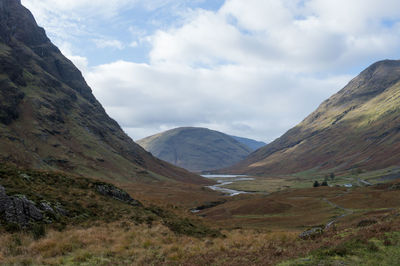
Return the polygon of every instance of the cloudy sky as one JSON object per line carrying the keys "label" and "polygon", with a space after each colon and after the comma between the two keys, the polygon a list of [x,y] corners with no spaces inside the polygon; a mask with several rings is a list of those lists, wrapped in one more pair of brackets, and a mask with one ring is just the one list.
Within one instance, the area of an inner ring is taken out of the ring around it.
{"label": "cloudy sky", "polygon": [[39,24],[45,28],[51,40],[80,68],[98,100],[102,103],[109,115],[116,119],[128,134],[135,140],[168,129],[180,126],[201,126],[240,136],[248,137],[270,142],[298,123],[325,99],[343,87],[353,77],[378,59],[400,59],[400,1],[396,0],[95,0],[22,0],[23,4],[33,12]]}

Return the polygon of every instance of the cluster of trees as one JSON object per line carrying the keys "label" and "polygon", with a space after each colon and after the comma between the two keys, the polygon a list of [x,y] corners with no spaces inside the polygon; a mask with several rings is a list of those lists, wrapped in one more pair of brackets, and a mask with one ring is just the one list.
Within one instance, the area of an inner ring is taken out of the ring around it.
{"label": "cluster of trees", "polygon": [[322,181],[324,182],[320,183],[317,181],[315,181],[313,185],[313,187],[328,186],[328,182],[326,181]]}
{"label": "cluster of trees", "polygon": [[325,176],[325,177],[324,181],[320,183],[317,181],[314,182],[313,187],[328,186],[328,180],[331,179],[329,180],[333,181],[335,177],[335,174],[333,173],[328,174],[330,175]]}

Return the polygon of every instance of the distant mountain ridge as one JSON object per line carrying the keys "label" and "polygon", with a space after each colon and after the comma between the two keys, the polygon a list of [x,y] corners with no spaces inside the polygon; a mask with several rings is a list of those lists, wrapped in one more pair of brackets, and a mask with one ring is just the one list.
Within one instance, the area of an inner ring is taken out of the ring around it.
{"label": "distant mountain ridge", "polygon": [[119,181],[134,181],[175,180],[192,183],[206,183],[207,180],[155,158],[135,143],[125,134],[117,123],[107,115],[100,103],[96,100],[81,73],[50,41],[42,28],[38,27],[31,13],[21,5],[20,0],[0,0],[0,161],[40,169],[57,169],[98,178]]}
{"label": "distant mountain ridge", "polygon": [[257,141],[255,140],[231,135],[231,137],[248,147],[252,152],[268,144],[265,144],[267,143],[261,141]]}
{"label": "distant mountain ridge", "polygon": [[163,132],[137,141],[137,143],[157,157],[161,159],[194,172],[199,172],[213,170],[229,166],[245,158],[253,149],[241,142],[248,142],[252,143],[256,141],[243,138],[238,141],[233,137],[223,133],[205,128],[187,127],[182,127]]}
{"label": "distant mountain ridge", "polygon": [[251,154],[244,160],[229,168],[223,170],[220,172],[233,173],[267,175],[295,173],[312,169],[318,171],[344,171],[352,169],[375,170],[400,165],[400,60],[385,60],[373,64],[365,70],[340,91],[325,101],[311,114],[299,124],[271,143]]}

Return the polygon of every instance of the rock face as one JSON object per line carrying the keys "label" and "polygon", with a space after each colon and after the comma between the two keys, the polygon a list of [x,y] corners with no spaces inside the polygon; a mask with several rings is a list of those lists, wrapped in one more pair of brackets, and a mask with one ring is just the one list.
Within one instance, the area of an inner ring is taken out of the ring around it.
{"label": "rock face", "polygon": [[364,170],[374,170],[399,165],[400,159],[400,61],[392,60],[385,60],[373,64],[350,82],[347,86],[320,105],[318,109],[311,114],[298,125],[273,142],[251,154],[244,160],[230,168],[222,171],[227,173],[269,175],[294,173],[313,169],[313,171],[346,171],[356,168]]}
{"label": "rock face", "polygon": [[0,216],[4,217],[5,221],[12,223],[18,224],[22,226],[27,226],[31,222],[42,221],[44,217],[41,210],[37,208],[35,203],[29,200],[23,196],[19,197],[13,196],[7,196],[6,192],[4,187],[0,186]]}
{"label": "rock face", "polygon": [[177,181],[193,183],[207,183],[207,181],[186,171],[156,159],[129,138],[115,121],[108,116],[100,103],[96,100],[81,73],[48,39],[44,30],[37,25],[31,13],[17,0],[0,0],[0,161],[10,162],[27,167],[47,169],[59,169],[71,172],[108,180],[130,181],[153,180],[160,176]]}
{"label": "rock face", "polygon": [[133,206],[142,206],[142,204],[138,201],[133,199],[129,194],[122,190],[112,185],[103,183],[99,183],[95,185],[96,191],[105,196],[111,197],[115,199],[129,204]]}
{"label": "rock face", "polygon": [[169,130],[140,140],[137,143],[158,158],[166,161],[194,172],[213,170],[229,166],[245,158],[252,150],[252,149],[236,140],[233,137],[217,131],[210,130],[205,128],[186,127]]}
{"label": "rock face", "polygon": [[309,239],[314,239],[322,235],[324,231],[323,228],[319,227],[315,227],[315,228],[310,229],[303,232],[299,235],[300,238],[304,240]]}

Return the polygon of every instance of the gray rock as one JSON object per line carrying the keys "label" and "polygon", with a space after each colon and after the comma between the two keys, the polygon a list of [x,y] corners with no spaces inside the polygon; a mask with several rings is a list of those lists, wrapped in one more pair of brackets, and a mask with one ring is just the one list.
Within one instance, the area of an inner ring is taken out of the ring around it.
{"label": "gray rock", "polygon": [[68,216],[68,211],[64,209],[62,205],[60,203],[56,203],[56,204],[52,206],[49,202],[43,201],[42,201],[39,206],[39,207],[43,212],[48,213],[55,214],[59,214],[63,216]]}
{"label": "gray rock", "polygon": [[52,213],[54,214],[55,212],[53,208],[51,207],[49,203],[45,202],[41,202],[39,206],[41,207],[39,208],[45,212]]}
{"label": "gray rock", "polygon": [[25,174],[20,174],[20,177],[28,181],[32,178],[29,176],[30,175]]}
{"label": "gray rock", "polygon": [[6,196],[5,188],[4,187],[0,185],[0,198]]}
{"label": "gray rock", "polygon": [[111,197],[120,201],[122,201],[129,204],[133,206],[142,206],[142,204],[138,201],[133,199],[129,194],[122,190],[114,186],[109,184],[99,183],[100,184],[96,184],[95,189],[96,187],[97,192],[105,196]]}
{"label": "gray rock", "polygon": [[388,189],[391,190],[400,190],[400,183],[398,183],[393,185]]}
{"label": "gray rock", "polygon": [[36,207],[35,203],[29,200],[24,196],[7,196],[4,187],[0,186],[0,214],[6,221],[10,223],[15,223],[24,226],[28,225],[32,221],[42,221],[44,217],[41,210]]}
{"label": "gray rock", "polygon": [[323,234],[324,231],[323,228],[319,227],[314,227],[314,228],[307,230],[301,233],[299,236],[302,239],[313,239]]}

